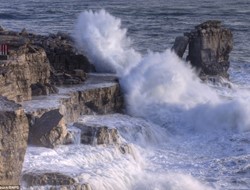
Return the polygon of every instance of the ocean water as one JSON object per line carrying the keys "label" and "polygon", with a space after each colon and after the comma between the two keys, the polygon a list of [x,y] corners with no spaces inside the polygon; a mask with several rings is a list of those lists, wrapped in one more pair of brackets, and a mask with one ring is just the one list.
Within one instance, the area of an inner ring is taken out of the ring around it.
{"label": "ocean water", "polygon": [[[79,122],[105,125],[117,128],[121,137],[121,143],[127,143],[131,149],[130,154],[121,154],[116,146],[109,145],[103,146],[93,146],[76,144],[68,146],[59,146],[53,150],[44,148],[29,147],[25,159],[23,172],[58,171],[72,176],[80,183],[88,183],[96,190],[109,189],[132,190],[187,190],[213,189],[244,190],[250,189],[250,110],[249,106],[250,100],[250,66],[250,49],[249,45],[250,35],[250,4],[248,0],[211,1],[193,0],[165,1],[161,0],[151,1],[85,1],[29,0],[5,2],[1,0],[0,13],[0,25],[10,29],[20,30],[24,27],[31,31],[44,34],[52,32],[63,31],[68,32],[73,36],[80,51],[84,52],[95,65],[99,72],[115,72],[119,78],[121,86],[125,95],[127,115],[118,114],[102,116],[82,116]],[[175,37],[191,30],[196,25],[209,19],[217,19],[222,21],[225,26],[231,29],[234,35],[234,48],[230,56],[231,63],[230,72],[231,88],[202,83],[189,64],[179,58],[169,50],[174,41]]]}

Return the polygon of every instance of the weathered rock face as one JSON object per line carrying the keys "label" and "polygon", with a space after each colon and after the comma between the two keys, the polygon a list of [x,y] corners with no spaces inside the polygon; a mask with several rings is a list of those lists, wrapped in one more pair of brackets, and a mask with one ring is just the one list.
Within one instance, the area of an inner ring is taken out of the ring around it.
{"label": "weathered rock face", "polygon": [[[30,100],[32,96],[37,94],[37,93],[33,85],[38,84],[40,85],[41,89],[39,94],[45,95],[51,93],[55,91],[54,87],[50,85],[50,66],[45,52],[43,49],[36,47],[27,45],[23,45],[16,50],[12,50],[9,55],[9,59],[5,61],[0,61],[0,94],[6,97],[11,100],[18,102],[25,100]],[[0,42],[1,43],[2,38]]]}
{"label": "weathered rock face", "polygon": [[31,96],[44,95],[51,93],[57,92],[53,84],[59,85],[62,84],[81,84],[86,78],[85,72],[93,71],[94,67],[85,56],[78,54],[69,35],[59,33],[56,35],[44,36],[31,34],[24,30],[20,33],[16,32],[8,31],[2,29],[0,32],[0,44],[7,44],[9,48],[7,60],[0,60],[0,94],[7,97],[9,99],[19,102],[31,99]]}
{"label": "weathered rock face", "polygon": [[223,77],[228,78],[228,74],[227,71],[229,67],[229,54],[233,47],[233,36],[230,30],[225,28],[221,27],[221,21],[207,21],[195,27],[195,30],[191,32],[186,34],[190,38],[188,59],[192,65],[201,70],[201,75],[218,75]]}
{"label": "weathered rock face", "polygon": [[58,35],[51,35],[46,38],[43,39],[41,44],[40,39],[37,40],[45,50],[47,54],[49,60],[51,64],[55,70],[64,71],[68,71],[68,72],[72,71],[76,69],[81,69],[85,71],[85,72],[89,72],[94,70],[93,66],[84,55],[80,54],[78,54],[76,49],[74,48],[73,41],[69,35],[61,33],[56,34]]}
{"label": "weathered rock face", "polygon": [[46,112],[40,117],[35,117],[31,115],[29,115],[30,124],[29,143],[36,145],[50,148],[54,148],[56,145],[63,144],[65,138],[67,134],[67,131],[65,123],[63,117],[64,116],[60,114],[59,109],[55,109],[57,110],[51,110],[47,112]]}
{"label": "weathered rock face", "polygon": [[[123,99],[119,84],[117,82],[115,76],[95,75],[90,75],[84,85],[59,88],[59,93],[56,95],[52,95],[48,97],[42,97],[37,100],[35,99],[29,101],[23,102],[23,105],[29,118],[30,124],[30,143],[51,148],[59,144],[70,143],[70,134],[68,134],[65,123],[75,122],[81,115],[92,114],[103,114],[119,112],[123,109]],[[40,104],[44,101],[44,105]]]}
{"label": "weathered rock face", "polygon": [[119,84],[113,84],[115,85],[105,87],[97,88],[93,88],[83,91],[76,91],[71,93],[70,98],[63,98],[62,100],[62,104],[61,109],[63,113],[66,123],[70,122],[75,121],[79,118],[80,115],[93,114],[103,114],[119,112],[121,111],[123,104],[123,100]]}
{"label": "weathered rock face", "polygon": [[0,140],[1,138],[0,145],[0,185],[19,185],[21,171],[27,146],[28,136],[28,131],[29,127],[28,124],[28,120],[25,113],[21,106],[0,96]]}

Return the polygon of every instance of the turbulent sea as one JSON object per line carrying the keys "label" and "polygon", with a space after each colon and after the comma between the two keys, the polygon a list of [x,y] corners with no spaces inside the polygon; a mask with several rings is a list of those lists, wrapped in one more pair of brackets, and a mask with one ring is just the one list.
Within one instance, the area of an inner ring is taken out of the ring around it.
{"label": "turbulent sea", "polygon": [[[19,31],[24,27],[29,31],[44,34],[61,31],[70,33],[75,39],[77,47],[86,54],[100,72],[116,72],[125,95],[126,101],[126,115],[117,114],[101,116],[83,116],[80,121],[86,123],[102,124],[118,128],[123,141],[130,144],[132,154],[124,155],[111,146],[91,146],[78,144],[69,146],[61,146],[55,149],[29,147],[25,158],[24,171],[40,172],[45,171],[58,171],[72,176],[80,183],[88,183],[96,190],[197,190],[215,189],[226,190],[245,190],[250,189],[250,52],[250,0],[190,0],[168,1],[160,0],[110,1],[54,0],[16,0],[6,1],[0,0],[0,25],[6,28]],[[200,23],[210,19],[221,20],[224,26],[232,30],[234,37],[234,48],[230,56],[231,65],[229,71],[232,88],[201,83],[191,67],[185,61],[180,59],[168,49],[173,45],[175,37],[191,30]]]}

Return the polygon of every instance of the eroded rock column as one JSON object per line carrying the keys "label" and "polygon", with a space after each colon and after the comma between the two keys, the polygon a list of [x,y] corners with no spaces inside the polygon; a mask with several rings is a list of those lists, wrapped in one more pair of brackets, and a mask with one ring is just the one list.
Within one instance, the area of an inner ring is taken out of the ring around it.
{"label": "eroded rock column", "polygon": [[207,21],[195,27],[195,30],[189,33],[184,34],[189,37],[189,51],[187,59],[190,61],[193,66],[200,70],[200,75],[208,75],[213,76],[217,75],[226,78],[230,77],[227,72],[229,68],[230,63],[229,62],[229,54],[233,47],[233,36],[231,31],[221,26],[221,21]]}

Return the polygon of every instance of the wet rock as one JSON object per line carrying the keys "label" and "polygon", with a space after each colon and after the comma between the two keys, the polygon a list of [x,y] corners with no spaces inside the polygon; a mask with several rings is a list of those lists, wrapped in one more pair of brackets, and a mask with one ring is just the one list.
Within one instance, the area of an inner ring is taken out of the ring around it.
{"label": "wet rock", "polygon": [[227,72],[229,67],[229,54],[233,47],[233,37],[232,32],[228,29],[222,27],[220,21],[207,21],[195,27],[195,30],[189,33],[186,33],[190,40],[189,46],[189,50],[188,59],[191,63],[195,67],[200,70],[200,75],[212,75],[210,76],[218,75],[228,79],[229,76]]}
{"label": "wet rock", "polygon": [[64,140],[67,134],[67,130],[63,117],[64,116],[60,114],[59,109],[55,109],[57,110],[51,110],[46,112],[40,117],[35,117],[31,115],[29,115],[30,121],[30,126],[29,143],[40,146],[51,148],[53,148],[58,145],[64,143]]}
{"label": "wet rock", "polygon": [[174,44],[172,48],[173,51],[181,58],[183,57],[183,53],[184,54],[186,49],[189,42],[189,38],[186,36],[179,36],[177,37],[176,38]]}
{"label": "wet rock", "polygon": [[1,96],[0,97],[0,155],[1,153],[0,160],[0,185],[19,185],[20,177],[25,154],[27,146],[29,126],[28,128],[28,120],[21,106]]}
{"label": "wet rock", "polygon": [[80,123],[74,123],[73,126],[78,128],[81,129],[81,143],[85,144],[89,144],[93,145],[98,144],[96,145],[105,144],[117,144],[119,141],[119,137],[117,129],[113,128],[110,128],[106,126],[92,125],[87,125]]}
{"label": "wet rock", "polygon": [[76,183],[75,179],[71,177],[64,174],[58,173],[54,173],[50,172],[52,173],[43,173],[39,174],[35,173],[29,173],[23,174],[22,179],[26,184],[26,186],[30,187],[31,186],[37,186],[52,185],[54,186],[59,185],[72,185]]}

